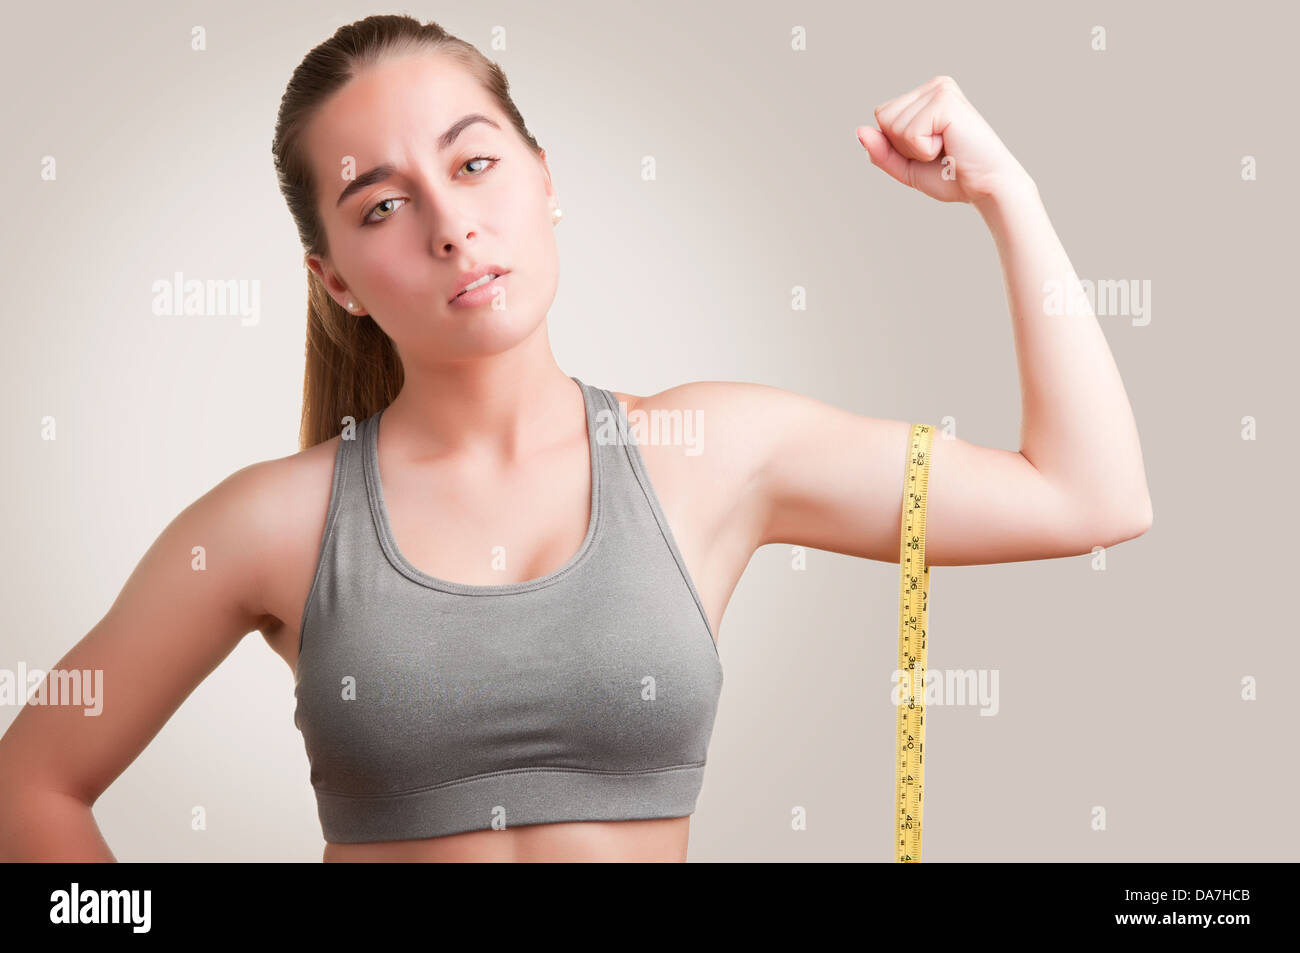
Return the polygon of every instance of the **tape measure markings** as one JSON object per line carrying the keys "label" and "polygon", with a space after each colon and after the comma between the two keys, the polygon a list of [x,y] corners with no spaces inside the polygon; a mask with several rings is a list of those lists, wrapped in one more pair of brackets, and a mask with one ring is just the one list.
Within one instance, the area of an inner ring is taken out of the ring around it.
{"label": "tape measure markings", "polygon": [[926,507],[933,429],[930,425],[916,424],[911,427],[906,464],[900,535],[900,582],[898,668],[909,676],[905,684],[905,701],[897,705],[895,862],[920,862],[924,779],[924,685],[928,611],[929,567],[925,562]]}

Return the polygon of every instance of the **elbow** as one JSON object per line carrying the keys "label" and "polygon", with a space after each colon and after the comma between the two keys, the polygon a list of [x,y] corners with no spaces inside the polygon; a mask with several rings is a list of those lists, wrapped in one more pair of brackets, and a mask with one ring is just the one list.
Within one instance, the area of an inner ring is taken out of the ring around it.
{"label": "elbow", "polygon": [[1153,512],[1149,494],[1144,494],[1138,503],[1120,507],[1113,498],[1104,505],[1090,504],[1079,504],[1071,509],[1068,532],[1074,554],[1087,554],[1099,547],[1106,549],[1141,536],[1148,531],[1152,523]]}
{"label": "elbow", "polygon": [[1152,525],[1153,515],[1152,503],[1149,494],[1147,494],[1139,511],[1140,515],[1138,525],[1141,527],[1136,535],[1140,535],[1148,531]]}
{"label": "elbow", "polygon": [[1122,516],[1113,517],[1105,522],[1107,529],[1105,535],[1109,542],[1103,544],[1108,547],[1142,536],[1151,528],[1153,517],[1153,510],[1149,494],[1146,494],[1137,506],[1124,512]]}

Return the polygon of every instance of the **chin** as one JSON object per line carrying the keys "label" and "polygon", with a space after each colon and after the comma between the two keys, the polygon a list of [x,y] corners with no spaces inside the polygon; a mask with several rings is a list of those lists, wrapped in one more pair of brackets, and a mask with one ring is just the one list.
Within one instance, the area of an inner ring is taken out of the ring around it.
{"label": "chin", "polygon": [[452,318],[456,319],[449,329],[450,335],[460,342],[458,351],[486,356],[506,351],[527,339],[540,325],[543,316],[530,316],[526,318],[509,310],[493,311],[489,306],[471,311],[453,312]]}

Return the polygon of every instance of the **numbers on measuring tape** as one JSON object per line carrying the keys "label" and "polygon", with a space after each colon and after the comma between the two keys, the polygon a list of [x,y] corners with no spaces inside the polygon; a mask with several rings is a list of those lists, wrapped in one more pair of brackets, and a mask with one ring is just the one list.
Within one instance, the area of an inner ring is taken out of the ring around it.
{"label": "numbers on measuring tape", "polygon": [[898,702],[896,756],[896,862],[920,862],[923,806],[924,729],[925,725],[923,687],[925,678],[928,610],[929,566],[925,564],[925,523],[932,427],[918,424],[911,427],[905,467],[900,536],[900,590],[898,668],[908,673],[909,683],[906,699]]}

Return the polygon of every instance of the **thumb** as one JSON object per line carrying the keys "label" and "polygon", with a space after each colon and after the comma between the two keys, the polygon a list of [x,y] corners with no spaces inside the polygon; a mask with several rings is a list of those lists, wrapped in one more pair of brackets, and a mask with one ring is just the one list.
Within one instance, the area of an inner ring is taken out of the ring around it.
{"label": "thumb", "polygon": [[879,130],[869,126],[859,126],[857,130],[857,137],[868,153],[869,157],[874,164],[879,164],[887,153],[888,142]]}
{"label": "thumb", "polygon": [[880,130],[869,126],[860,126],[857,130],[858,139],[866,150],[873,163],[902,184],[910,185],[907,168],[910,160],[897,151]]}

